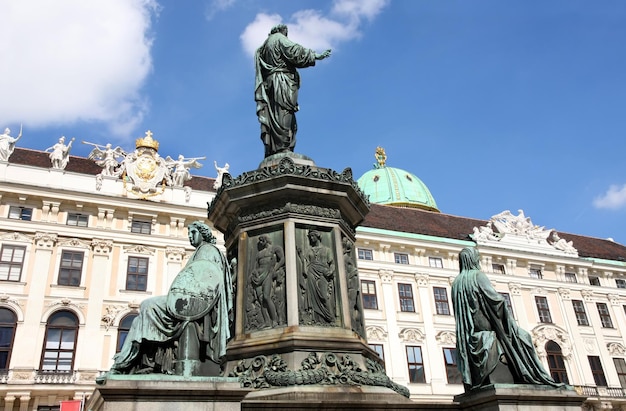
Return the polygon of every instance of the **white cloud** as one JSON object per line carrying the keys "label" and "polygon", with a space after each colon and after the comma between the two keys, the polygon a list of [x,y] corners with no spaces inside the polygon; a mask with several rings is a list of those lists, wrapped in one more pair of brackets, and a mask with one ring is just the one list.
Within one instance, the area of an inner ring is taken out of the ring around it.
{"label": "white cloud", "polygon": [[231,7],[235,4],[236,0],[212,0],[207,7],[205,14],[206,20],[212,20],[218,13],[226,10]]}
{"label": "white cloud", "polygon": [[248,25],[240,37],[246,54],[253,56],[256,49],[263,43],[272,27],[277,24],[283,22],[288,26],[290,39],[306,47],[321,51],[330,48],[335,48],[341,43],[360,37],[361,33],[359,29],[363,18],[371,20],[377,16],[389,2],[388,0],[335,0],[329,15],[324,15],[321,11],[311,9],[303,10],[294,13],[286,23],[280,15],[259,13],[253,22]]}
{"label": "white cloud", "polygon": [[0,28],[0,53],[5,61],[0,67],[0,89],[3,93],[0,103],[0,124],[20,123],[34,127],[72,123],[78,121],[101,121],[108,125],[111,131],[117,134],[129,132],[143,118],[147,105],[140,94],[140,90],[152,67],[150,52],[152,40],[150,33],[152,13],[156,13],[158,8],[156,0],[55,0],[53,4],[45,0],[18,1],[0,0],[0,14],[4,17]]}
{"label": "white cloud", "polygon": [[617,209],[626,206],[626,183],[622,186],[612,185],[607,192],[603,195],[594,199],[593,204],[596,208]]}

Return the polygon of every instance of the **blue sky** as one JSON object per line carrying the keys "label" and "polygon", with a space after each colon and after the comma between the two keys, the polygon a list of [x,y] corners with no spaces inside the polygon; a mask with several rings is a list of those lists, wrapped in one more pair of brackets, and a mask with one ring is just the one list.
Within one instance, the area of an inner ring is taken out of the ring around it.
{"label": "blue sky", "polygon": [[[287,23],[291,39],[319,51],[331,46],[332,57],[302,71],[297,152],[311,156],[319,166],[341,170],[350,166],[357,178],[372,167],[376,146],[386,148],[388,165],[414,172],[430,189],[442,212],[485,220],[502,211],[523,209],[536,225],[626,243],[626,4],[621,0],[588,1],[412,0],[218,0],[214,1],[134,0],[85,0],[26,1],[0,0],[0,48],[4,61],[0,68],[0,128],[10,127],[14,136],[23,124],[23,137],[17,146],[44,150],[62,135],[101,144],[112,143],[132,151],[135,140],[150,129],[161,144],[161,156],[208,157],[196,174],[215,177],[213,162],[229,163],[233,176],[257,167],[263,156],[253,97],[254,67],[251,53],[263,42],[272,24]],[[86,157],[90,147],[76,143],[71,154]]]}

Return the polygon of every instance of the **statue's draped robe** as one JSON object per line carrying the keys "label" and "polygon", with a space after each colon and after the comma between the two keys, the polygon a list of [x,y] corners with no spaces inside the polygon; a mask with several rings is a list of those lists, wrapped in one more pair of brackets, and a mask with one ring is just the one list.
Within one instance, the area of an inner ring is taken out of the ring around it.
{"label": "statue's draped robe", "polygon": [[[222,254],[213,244],[203,243],[195,251],[177,277],[191,273],[215,273],[210,277],[214,283],[207,285],[216,292],[210,310],[204,318],[203,334],[199,338],[207,343],[207,357],[218,363],[226,352],[226,343],[230,337],[229,318],[229,313],[232,309],[232,281],[230,274],[229,267]],[[180,336],[184,322],[174,316],[167,307],[167,296],[156,296],[145,300],[141,303],[139,316],[135,318],[129,331],[121,351],[115,355],[113,369],[124,370],[136,365],[137,357],[140,353],[140,344],[145,341],[156,343],[165,343],[175,340]]]}
{"label": "statue's draped robe", "polygon": [[530,334],[518,326],[507,308],[505,298],[493,288],[487,276],[478,269],[462,270],[452,285],[452,297],[456,320],[457,348],[457,362],[465,385],[471,389],[480,387],[489,383],[488,378],[498,364],[501,354],[505,355],[508,367],[516,383],[543,384],[554,386],[563,385],[554,382],[544,369],[536,353]]}
{"label": "statue's draped robe", "polygon": [[313,312],[313,317],[316,322],[331,323],[335,320],[335,311],[333,281],[334,275],[334,259],[330,248],[323,245],[311,247],[306,256],[306,293],[305,297],[307,307]]}
{"label": "statue's draped robe", "polygon": [[300,86],[300,78],[296,69],[315,65],[315,52],[293,42],[280,32],[270,35],[263,45],[256,51],[255,58],[256,69],[255,92],[256,110],[261,127],[261,138],[265,146],[265,156],[285,151],[293,151],[295,146],[297,127],[295,113],[298,109],[298,90]]}

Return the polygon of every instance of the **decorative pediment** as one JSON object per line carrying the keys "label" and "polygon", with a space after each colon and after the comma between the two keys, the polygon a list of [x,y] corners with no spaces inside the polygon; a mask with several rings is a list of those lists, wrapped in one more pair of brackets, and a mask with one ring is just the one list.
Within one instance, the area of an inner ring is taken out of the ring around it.
{"label": "decorative pediment", "polygon": [[388,334],[382,327],[378,326],[370,326],[366,327],[366,332],[367,338],[368,340],[383,341],[387,339]]}
{"label": "decorative pediment", "polygon": [[42,232],[37,232],[34,237],[35,242],[36,246],[40,248],[49,249],[53,247],[57,241],[58,236],[56,233]]}
{"label": "decorative pediment", "polygon": [[417,342],[416,343],[424,341],[425,337],[424,333],[420,330],[416,328],[405,328],[400,331],[399,336],[402,342],[408,342]]}
{"label": "decorative pediment", "polygon": [[545,346],[548,341],[553,341],[561,347],[562,353],[565,358],[569,358],[572,354],[572,346],[570,337],[565,330],[553,325],[540,325],[532,330],[533,341],[539,355],[544,357],[546,354]]}
{"label": "decorative pediment", "polygon": [[613,355],[623,356],[626,352],[626,348],[623,344],[616,342],[609,342],[611,343],[607,343],[607,348],[610,354]]}
{"label": "decorative pediment", "polygon": [[14,232],[12,233],[4,233],[0,238],[0,239],[10,241],[19,242],[23,242],[28,243],[32,242],[33,238],[32,236],[28,236],[18,232]]}
{"label": "decorative pediment", "polygon": [[135,244],[137,245],[124,246],[123,248],[126,253],[133,253],[150,255],[154,255],[155,251],[155,249],[150,247],[147,247],[141,244]]}
{"label": "decorative pediment", "polygon": [[89,242],[80,239],[74,238],[66,238],[68,239],[63,239],[58,241],[58,246],[68,247],[81,248],[89,249],[91,245]]}
{"label": "decorative pediment", "polygon": [[534,225],[529,217],[525,216],[523,210],[518,210],[518,215],[513,215],[508,209],[494,216],[483,226],[473,228],[473,233],[468,235],[478,244],[486,244],[497,247],[515,247],[529,251],[540,252],[545,254],[578,256],[578,253],[572,242],[561,238],[555,230],[547,229],[542,226]]}
{"label": "decorative pediment", "polygon": [[456,345],[456,333],[452,331],[441,331],[436,335],[436,339],[440,344],[447,345]]}

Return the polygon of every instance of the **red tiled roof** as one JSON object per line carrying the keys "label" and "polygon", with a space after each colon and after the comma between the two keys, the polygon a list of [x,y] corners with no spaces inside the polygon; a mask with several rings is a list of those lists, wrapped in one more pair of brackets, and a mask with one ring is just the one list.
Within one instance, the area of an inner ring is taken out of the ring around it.
{"label": "red tiled roof", "polygon": [[[41,151],[34,150],[16,147],[13,153],[9,158],[9,163],[27,165],[45,168],[50,168],[51,164],[48,153]],[[87,158],[74,156],[70,155],[69,161],[65,170],[71,172],[93,175],[99,174],[103,169],[94,162]],[[199,176],[192,176],[191,180],[187,181],[184,185],[189,186],[194,190],[203,191],[215,191],[213,188],[214,178]]]}
{"label": "red tiled roof", "polygon": [[[370,212],[366,217],[361,226],[409,233],[426,235],[461,240],[471,240],[469,234],[473,233],[473,227],[485,226],[488,220],[482,220],[456,216],[413,208],[402,208],[382,205],[372,204]],[[573,245],[578,251],[580,257],[596,258],[626,262],[626,246],[608,240],[559,232],[559,236],[567,241],[573,241]]]}

